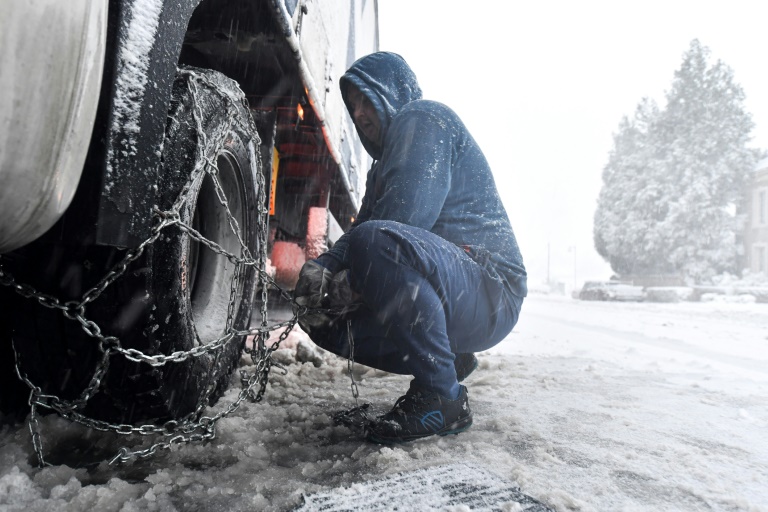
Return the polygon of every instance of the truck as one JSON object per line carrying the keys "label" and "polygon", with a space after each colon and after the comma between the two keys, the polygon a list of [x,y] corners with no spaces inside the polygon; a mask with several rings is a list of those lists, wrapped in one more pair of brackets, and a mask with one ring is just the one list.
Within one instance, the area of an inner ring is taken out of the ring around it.
{"label": "truck", "polygon": [[338,79],[355,59],[378,49],[377,0],[31,0],[0,3],[0,86],[0,298],[0,407],[7,416],[26,410],[30,402],[92,419],[92,425],[135,425],[199,417],[202,406],[216,402],[228,385],[254,324],[265,326],[268,307],[294,286],[302,264],[328,248],[351,224],[361,201],[369,158],[359,142],[338,90]]}

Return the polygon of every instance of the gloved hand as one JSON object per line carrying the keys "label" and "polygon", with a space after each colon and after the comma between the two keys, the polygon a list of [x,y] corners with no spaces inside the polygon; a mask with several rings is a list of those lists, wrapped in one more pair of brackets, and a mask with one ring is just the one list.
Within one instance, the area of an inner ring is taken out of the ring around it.
{"label": "gloved hand", "polygon": [[322,306],[323,302],[327,295],[332,276],[331,272],[313,260],[305,262],[300,272],[299,278],[294,291],[294,295],[297,303],[310,308],[318,308]]}
{"label": "gloved hand", "polygon": [[362,304],[362,296],[351,288],[349,277],[349,270],[345,269],[332,276],[329,287],[329,307],[346,311],[354,310]]}
{"label": "gloved hand", "polygon": [[[318,308],[325,307],[327,302],[327,296],[332,276],[331,272],[313,260],[305,262],[300,272],[298,281],[294,291],[294,296],[297,304],[309,308]],[[331,319],[327,314],[321,313],[309,313],[300,316],[299,321],[300,326],[309,333],[313,328],[320,328],[330,323]]]}

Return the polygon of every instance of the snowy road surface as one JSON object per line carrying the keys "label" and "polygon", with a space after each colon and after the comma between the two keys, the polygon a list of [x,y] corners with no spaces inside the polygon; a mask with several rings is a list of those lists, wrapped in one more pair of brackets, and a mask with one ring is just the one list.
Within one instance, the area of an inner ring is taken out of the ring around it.
{"label": "snowy road surface", "polygon": [[[0,510],[69,510],[110,511],[157,510],[288,510],[302,505],[303,496],[344,488],[347,498],[357,485],[408,471],[465,462],[485,469],[521,487],[522,491],[558,510],[768,510],[768,305],[715,303],[648,304],[597,303],[534,295],[525,302],[520,325],[501,346],[480,355],[480,369],[467,379],[476,424],[467,433],[389,448],[369,444],[354,438],[346,428],[333,426],[329,413],[353,405],[345,361],[307,349],[300,333],[287,340],[294,347],[279,351],[278,358],[288,364],[286,376],[275,372],[263,404],[248,404],[220,423],[218,439],[206,446],[192,445],[123,467],[75,466],[112,456],[125,441],[88,433],[51,415],[41,420],[47,457],[60,465],[37,470],[26,424],[0,430]],[[386,410],[407,387],[408,379],[356,366],[361,395],[377,412]],[[235,399],[238,386],[234,384],[216,410]],[[362,492],[355,502],[364,511],[367,497]],[[131,447],[142,447],[147,439],[128,440]],[[391,504],[410,511],[408,500]],[[501,510],[520,509],[510,501]]]}

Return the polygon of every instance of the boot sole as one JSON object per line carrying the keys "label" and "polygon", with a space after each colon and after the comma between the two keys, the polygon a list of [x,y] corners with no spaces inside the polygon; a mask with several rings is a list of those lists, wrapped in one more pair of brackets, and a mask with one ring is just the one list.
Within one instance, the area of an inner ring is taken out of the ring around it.
{"label": "boot sole", "polygon": [[468,416],[448,425],[439,431],[427,434],[393,438],[379,437],[374,434],[369,434],[366,439],[371,442],[378,444],[390,445],[395,444],[402,444],[416,440],[436,435],[441,436],[456,435],[467,430],[472,426],[473,422],[472,416]]}

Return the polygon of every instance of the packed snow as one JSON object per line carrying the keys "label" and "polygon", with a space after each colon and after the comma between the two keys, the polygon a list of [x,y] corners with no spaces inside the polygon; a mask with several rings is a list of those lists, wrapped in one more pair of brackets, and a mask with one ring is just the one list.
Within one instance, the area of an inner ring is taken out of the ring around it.
{"label": "packed snow", "polygon": [[[719,302],[657,304],[580,301],[563,297],[532,295],[525,301],[519,326],[499,347],[479,355],[480,368],[467,379],[475,425],[466,433],[390,447],[369,444],[331,421],[332,412],[354,406],[346,361],[316,349],[301,331],[293,334],[275,357],[286,366],[286,373],[274,369],[263,404],[246,404],[219,424],[218,437],[210,443],[181,446],[149,459],[114,467],[102,461],[112,457],[121,446],[146,447],[147,439],[119,439],[87,431],[51,414],[41,420],[45,453],[54,466],[38,469],[26,424],[6,426],[0,432],[0,510],[33,512],[47,510],[129,511],[138,510],[290,510],[301,506],[315,496],[338,492],[365,511],[368,496],[357,488],[404,472],[468,464],[497,477],[556,510],[768,510],[768,305]],[[355,365],[361,400],[382,413],[407,389],[409,379]],[[232,386],[215,411],[235,400],[240,387],[234,375]],[[419,500],[392,502],[401,510],[413,510]],[[469,504],[449,510],[471,510]],[[521,510],[508,504],[501,510]],[[244,370],[251,363],[243,357]]]}
{"label": "packed snow", "polygon": [[122,147],[114,147],[112,142],[109,149],[110,153],[108,174],[112,172],[113,152],[122,151],[124,156],[135,155],[135,140],[140,128],[139,118],[148,81],[147,72],[149,68],[149,54],[153,46],[162,8],[162,0],[136,0],[132,5],[130,11],[130,19],[125,30],[125,40],[118,55],[118,76],[116,80],[113,117],[111,129],[114,134],[124,132],[128,139],[122,141]]}

